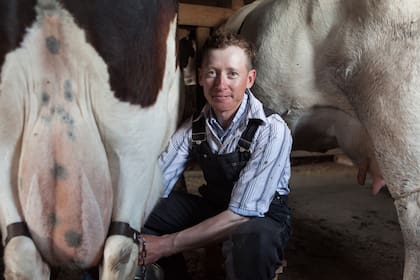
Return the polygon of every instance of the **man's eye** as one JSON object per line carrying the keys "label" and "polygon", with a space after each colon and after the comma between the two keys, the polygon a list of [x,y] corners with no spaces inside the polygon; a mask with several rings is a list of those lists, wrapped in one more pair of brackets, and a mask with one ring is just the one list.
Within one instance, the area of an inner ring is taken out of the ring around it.
{"label": "man's eye", "polygon": [[230,76],[228,77],[235,78],[239,76],[239,73],[237,72],[230,72],[228,75]]}
{"label": "man's eye", "polygon": [[212,70],[210,70],[207,72],[207,76],[210,77],[215,77],[216,75],[216,71]]}

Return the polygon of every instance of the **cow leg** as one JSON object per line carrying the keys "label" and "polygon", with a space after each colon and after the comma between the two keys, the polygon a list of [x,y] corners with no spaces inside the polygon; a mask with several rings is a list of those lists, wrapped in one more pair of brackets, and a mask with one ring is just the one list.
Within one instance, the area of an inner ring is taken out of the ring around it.
{"label": "cow leg", "polygon": [[[158,157],[164,143],[169,114],[165,114],[167,106],[159,106],[153,110],[144,111],[124,103],[119,103],[115,102],[106,102],[96,105],[99,127],[105,143],[110,169],[113,188],[113,205],[112,222],[122,222],[128,224],[132,229],[139,231],[145,219],[150,212],[161,193],[161,173],[157,163]],[[107,238],[105,244],[100,279],[112,280],[127,279],[133,279],[137,261],[137,246],[131,237],[113,236]]]}
{"label": "cow leg", "polygon": [[[139,231],[161,194],[162,186],[160,169],[157,162],[158,157],[174,127],[172,118],[173,114],[169,104],[170,93],[162,93],[157,102],[156,107],[143,111],[125,104],[121,104],[121,109],[114,104],[108,109],[105,105],[100,108],[107,113],[102,115],[101,125],[110,166],[111,176],[114,188],[114,194],[112,222],[123,222],[129,224],[134,230]],[[131,237],[117,236],[110,236],[106,241],[100,279],[133,279],[137,260],[138,248]],[[125,116],[128,121],[120,122],[121,116]]]}
{"label": "cow leg", "polygon": [[[156,164],[152,164],[157,168],[152,168],[149,166],[139,166],[134,170],[129,163],[134,161],[127,161],[127,167],[125,163],[120,170],[127,170],[120,175],[120,179],[134,173],[128,171],[143,170],[143,175],[139,174],[136,178],[126,177],[124,181],[127,180],[126,184],[120,184],[115,192],[114,205],[119,205],[114,208],[113,217],[113,221],[119,221],[126,222],[134,230],[139,231],[141,226],[153,207],[160,194],[161,183],[160,176],[160,170]],[[127,237],[120,235],[114,235],[107,238],[105,245],[102,265],[100,273],[100,279],[107,280],[133,279],[138,257],[138,245],[134,242],[132,237]],[[135,161],[140,163],[145,161]],[[149,178],[150,174],[152,174],[152,178]],[[142,182],[150,182],[145,184]]]}
{"label": "cow leg", "polygon": [[100,270],[100,279],[134,279],[135,270],[137,262],[138,256],[138,246],[134,243],[132,239],[127,237],[121,236],[111,236],[106,241],[104,253],[103,258],[104,258],[102,266]]}
{"label": "cow leg", "polygon": [[30,238],[23,236],[12,238],[5,248],[4,253],[5,272],[4,274],[5,280],[20,279],[18,280],[46,279],[50,279],[50,269],[46,263],[42,261],[42,259],[33,242]]}
{"label": "cow leg", "polygon": [[[140,108],[120,101],[115,98],[106,83],[97,82],[89,85],[92,96],[92,105],[97,123],[107,154],[110,169],[112,184],[114,188],[112,222],[123,222],[138,232],[161,195],[162,187],[161,171],[158,165],[158,157],[175,129],[177,118],[177,110],[179,103],[180,71],[177,66],[175,37],[176,29],[176,17],[171,24],[166,44],[167,48],[165,72],[163,81],[156,81],[163,84],[155,103],[147,108]],[[117,236],[111,236],[106,239],[100,278],[108,280],[133,279],[137,260],[138,247],[131,237]],[[107,66],[103,65],[103,73]]]}
{"label": "cow leg", "polygon": [[1,235],[3,239],[4,251],[5,275],[5,279],[49,279],[50,272],[48,266],[43,262],[39,253],[34,243],[30,238],[23,236],[12,237],[6,245],[5,241],[8,235],[7,227],[11,224],[24,221],[24,220],[18,196],[18,174],[19,162],[22,146],[22,137],[24,125],[24,101],[25,99],[23,95],[29,87],[26,83],[25,77],[18,63],[14,63],[13,59],[10,57],[3,66],[0,87],[0,196],[1,200],[0,205],[0,215]]}
{"label": "cow leg", "polygon": [[[159,155],[175,127],[176,114],[172,104],[177,104],[178,94],[168,91],[160,94],[154,107],[143,110],[124,103],[118,103],[113,100],[97,100],[95,104],[96,115],[107,153],[114,190],[112,222],[123,222],[128,224],[138,232],[161,194],[162,187],[161,172],[157,162]],[[117,236],[111,236],[106,239],[100,279],[133,279],[137,260],[137,246],[131,237]],[[174,84],[179,85],[179,80]]]}
{"label": "cow leg", "polygon": [[411,280],[420,279],[420,192],[418,191],[402,198],[396,199],[394,203],[397,210],[404,241],[405,249],[405,253],[404,280]]}

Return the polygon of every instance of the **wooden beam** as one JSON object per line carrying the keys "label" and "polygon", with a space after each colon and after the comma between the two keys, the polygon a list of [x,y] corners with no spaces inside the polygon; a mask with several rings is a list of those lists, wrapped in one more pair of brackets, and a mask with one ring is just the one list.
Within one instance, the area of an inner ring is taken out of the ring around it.
{"label": "wooden beam", "polygon": [[237,10],[244,6],[244,1],[242,0],[232,0],[232,9]]}
{"label": "wooden beam", "polygon": [[203,27],[215,27],[223,23],[228,17],[234,13],[233,9],[199,5],[180,3],[179,6],[179,12],[178,25],[200,26]]}
{"label": "wooden beam", "polygon": [[336,155],[340,154],[344,154],[344,152],[340,149],[338,148],[334,148],[336,149],[331,149],[323,153],[317,152],[309,152],[301,150],[295,150],[291,152],[291,157],[310,157],[325,156]]}

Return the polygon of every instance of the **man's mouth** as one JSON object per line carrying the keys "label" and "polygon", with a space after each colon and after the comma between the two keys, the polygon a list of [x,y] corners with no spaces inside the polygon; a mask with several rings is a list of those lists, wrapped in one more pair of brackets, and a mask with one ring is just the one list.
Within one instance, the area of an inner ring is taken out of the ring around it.
{"label": "man's mouth", "polygon": [[213,98],[211,99],[218,101],[223,101],[229,98],[229,95],[215,95],[211,97]]}
{"label": "man's mouth", "polygon": [[229,93],[217,92],[213,94],[212,93],[212,98],[227,98],[231,96]]}

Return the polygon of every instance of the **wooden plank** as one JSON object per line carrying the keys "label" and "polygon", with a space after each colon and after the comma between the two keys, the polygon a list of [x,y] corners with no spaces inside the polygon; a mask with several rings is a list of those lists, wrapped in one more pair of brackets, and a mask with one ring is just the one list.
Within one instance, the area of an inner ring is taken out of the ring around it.
{"label": "wooden plank", "polygon": [[244,1],[242,0],[232,0],[232,9],[237,10],[244,6]]}
{"label": "wooden plank", "polygon": [[181,3],[179,5],[179,12],[178,25],[200,26],[203,27],[215,27],[219,25],[225,21],[228,17],[234,13],[234,9],[207,6]]}
{"label": "wooden plank", "polygon": [[292,151],[291,153],[291,157],[311,157],[328,156],[333,155],[344,154],[344,153],[341,149],[337,148],[336,149],[332,149],[327,151],[324,153],[315,152],[311,152],[300,150]]}

